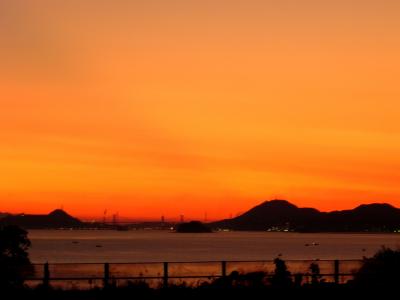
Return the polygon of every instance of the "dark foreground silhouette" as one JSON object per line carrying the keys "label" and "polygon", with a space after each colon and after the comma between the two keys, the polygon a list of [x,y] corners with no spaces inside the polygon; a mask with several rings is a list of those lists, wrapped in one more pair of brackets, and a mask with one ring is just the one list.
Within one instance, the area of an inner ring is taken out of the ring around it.
{"label": "dark foreground silhouette", "polygon": [[232,299],[289,299],[305,297],[309,299],[366,298],[376,296],[380,299],[385,299],[384,295],[388,293],[397,293],[400,280],[400,251],[382,247],[373,257],[364,259],[361,268],[353,274],[352,279],[340,284],[336,282],[326,282],[317,262],[310,263],[308,274],[291,273],[283,259],[277,257],[274,261],[275,268],[271,273],[261,270],[256,272],[242,273],[235,271],[219,278],[191,285],[185,282],[164,284],[161,282],[157,287],[151,286],[144,280],[127,281],[121,285],[111,281],[106,285],[85,290],[74,288],[64,289],[52,287],[51,282],[44,280],[34,287],[26,285],[26,280],[31,277],[33,270],[27,251],[30,245],[26,232],[15,226],[0,227],[0,299],[115,299],[150,299],[154,298],[197,299],[211,298]]}
{"label": "dark foreground silhouette", "polygon": [[274,260],[275,268],[272,274],[262,271],[247,273],[242,273],[235,271],[224,277],[194,285],[189,285],[184,282],[178,284],[170,283],[167,288],[161,284],[157,287],[151,287],[143,280],[130,281],[118,286],[114,281],[105,287],[98,287],[88,290],[70,289],[66,290],[54,288],[48,283],[32,288],[25,286],[9,286],[0,290],[1,299],[95,299],[200,299],[209,298],[234,299],[335,299],[342,298],[367,299],[372,298],[385,299],[385,295],[397,294],[398,284],[400,279],[399,268],[400,251],[383,248],[374,257],[365,259],[359,271],[354,274],[354,279],[342,284],[337,284],[333,282],[326,282],[320,272],[318,264],[314,261],[309,267],[310,272],[307,276],[312,279],[305,280],[302,274],[292,274],[288,269],[284,260],[278,258]]}
{"label": "dark foreground silhouette", "polygon": [[19,227],[13,226],[4,226],[0,228],[0,289],[15,288],[24,288],[24,279],[32,275],[33,269],[32,265],[29,259],[28,253],[27,251],[31,244],[27,236],[27,232]]}

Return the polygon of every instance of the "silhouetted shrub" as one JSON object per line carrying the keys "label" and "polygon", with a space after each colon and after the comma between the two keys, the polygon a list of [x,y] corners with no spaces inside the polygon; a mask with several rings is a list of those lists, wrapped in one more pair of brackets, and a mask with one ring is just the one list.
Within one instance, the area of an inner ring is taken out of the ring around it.
{"label": "silhouetted shrub", "polygon": [[246,273],[240,273],[237,271],[232,271],[228,276],[215,279],[210,283],[203,284],[202,286],[225,287],[223,288],[231,287],[240,288],[244,287],[251,288],[259,288],[267,286],[267,272],[261,271],[252,272]]}
{"label": "silhouetted shrub", "polygon": [[122,287],[122,288],[129,289],[141,289],[145,290],[150,289],[150,287],[148,283],[144,280],[128,280]]}
{"label": "silhouetted shrub", "polygon": [[323,281],[322,278],[322,277],[320,274],[320,268],[318,264],[314,262],[312,263],[311,263],[309,268],[311,273],[311,284],[316,285],[317,285]]}
{"label": "silhouetted shrub", "polygon": [[259,272],[251,272],[243,274],[240,274],[236,281],[236,286],[245,287],[259,288],[265,286],[265,282],[267,273],[262,271],[257,271]]}
{"label": "silhouetted shrub", "polygon": [[279,258],[274,259],[275,269],[274,274],[271,278],[270,281],[272,286],[280,288],[284,288],[292,286],[292,283],[291,274],[288,270],[285,261]]}
{"label": "silhouetted shrub", "polygon": [[299,287],[301,287],[303,282],[303,274],[299,273],[298,273],[294,275],[294,286]]}
{"label": "silhouetted shrub", "polygon": [[375,287],[382,286],[393,287],[397,287],[400,281],[400,250],[393,250],[389,248],[383,247],[373,257],[369,258],[364,258],[361,268],[355,273],[354,280],[354,284],[367,287]]}
{"label": "silhouetted shrub", "polygon": [[33,267],[29,259],[29,256],[27,251],[31,244],[27,236],[27,232],[24,230],[16,226],[0,226],[0,288],[22,287],[24,283],[25,278],[32,274],[33,274]]}

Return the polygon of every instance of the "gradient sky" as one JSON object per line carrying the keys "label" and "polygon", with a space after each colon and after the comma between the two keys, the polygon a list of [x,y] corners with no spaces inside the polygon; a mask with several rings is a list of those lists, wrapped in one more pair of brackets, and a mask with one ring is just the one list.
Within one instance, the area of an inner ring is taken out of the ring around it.
{"label": "gradient sky", "polygon": [[177,219],[181,213],[188,218],[203,218],[206,211],[209,219],[223,218],[242,212],[264,200],[283,197],[300,206],[312,206],[322,210],[352,208],[360,203],[389,202],[400,207],[400,0],[366,0],[240,0],[94,0],[42,1],[0,0],[0,211],[46,213],[61,206],[76,216],[101,218],[104,209],[121,216],[141,219],[156,218]]}

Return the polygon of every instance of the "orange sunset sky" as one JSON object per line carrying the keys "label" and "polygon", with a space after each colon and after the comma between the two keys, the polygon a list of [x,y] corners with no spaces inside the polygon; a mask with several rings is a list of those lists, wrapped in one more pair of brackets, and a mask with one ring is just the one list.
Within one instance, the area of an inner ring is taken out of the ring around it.
{"label": "orange sunset sky", "polygon": [[73,215],[84,218],[101,218],[105,209],[126,218],[157,219],[163,214],[167,219],[177,219],[181,213],[190,218],[220,219],[242,212],[266,199],[284,198],[300,206],[311,206],[324,210],[352,208],[360,203],[387,202],[400,207],[400,1],[380,0],[139,0],[36,0],[0,0],[0,211],[35,213],[46,213],[61,206]]}

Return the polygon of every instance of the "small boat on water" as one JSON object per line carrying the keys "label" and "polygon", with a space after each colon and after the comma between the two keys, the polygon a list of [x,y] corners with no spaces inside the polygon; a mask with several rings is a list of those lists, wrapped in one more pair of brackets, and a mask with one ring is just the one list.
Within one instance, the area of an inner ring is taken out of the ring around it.
{"label": "small boat on water", "polygon": [[311,246],[319,246],[319,243],[315,242],[310,243],[312,244],[306,243],[304,246],[308,247]]}

